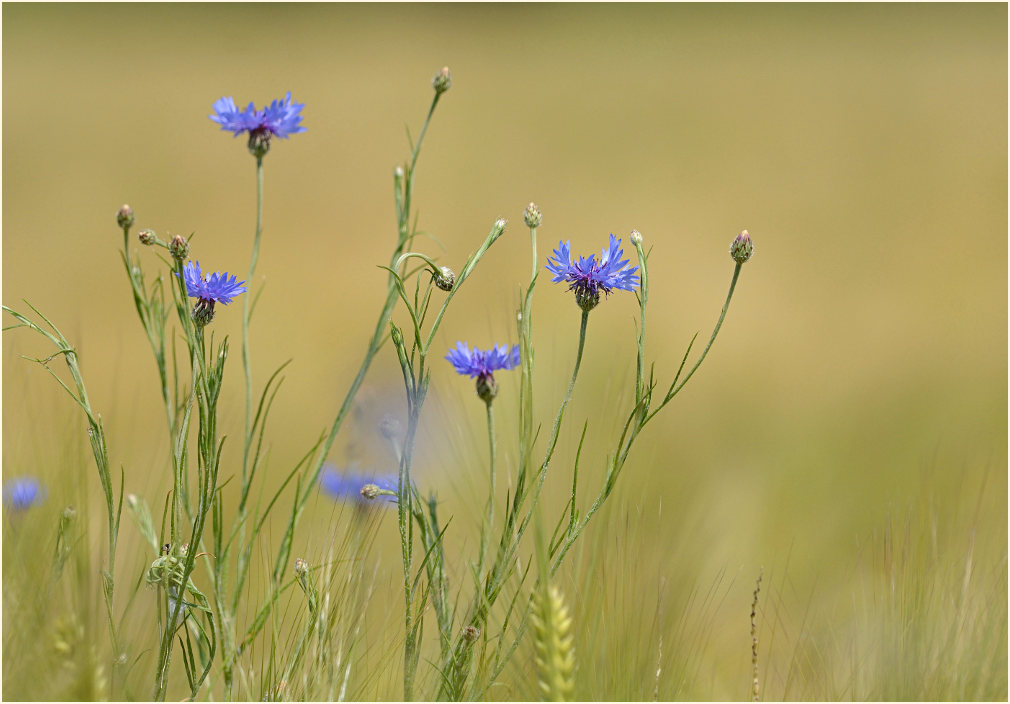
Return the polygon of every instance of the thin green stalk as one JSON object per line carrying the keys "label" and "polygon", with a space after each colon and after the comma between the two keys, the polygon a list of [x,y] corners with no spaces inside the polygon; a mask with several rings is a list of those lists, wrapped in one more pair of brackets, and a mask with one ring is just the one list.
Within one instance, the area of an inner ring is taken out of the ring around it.
{"label": "thin green stalk", "polygon": [[[242,335],[242,355],[245,380],[245,433],[242,470],[242,485],[245,486],[247,479],[249,453],[252,442],[252,379],[248,337],[250,320],[250,303],[252,296],[251,292],[243,298]],[[262,226],[263,198],[263,179],[262,156],[257,156],[256,162],[257,203],[256,212],[256,223],[254,239],[250,262],[249,273],[247,279],[249,288],[253,287],[253,281],[258,258]]]}
{"label": "thin green stalk", "polygon": [[481,544],[478,565],[478,572],[482,571],[487,550],[489,536],[493,532],[496,485],[496,470],[495,466],[496,456],[496,441],[492,399],[486,402],[488,436],[489,440],[489,491],[486,511],[487,515],[486,522],[482,523],[481,532]]}
{"label": "thin green stalk", "polygon": [[682,381],[676,386],[671,388],[660,405],[646,417],[642,424],[643,425],[650,420],[671,400],[679,393],[703,362],[712,346],[719,332],[729,307],[742,266],[740,262],[735,267],[728,293],[716,325],[708,342],[700,357]]}

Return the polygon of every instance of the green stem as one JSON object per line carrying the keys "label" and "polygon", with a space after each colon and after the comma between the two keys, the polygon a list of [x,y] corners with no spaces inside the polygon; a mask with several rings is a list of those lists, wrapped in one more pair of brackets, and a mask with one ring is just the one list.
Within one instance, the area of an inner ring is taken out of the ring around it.
{"label": "green stem", "polygon": [[488,544],[488,538],[493,531],[494,523],[494,509],[496,489],[496,471],[495,467],[496,457],[496,442],[492,401],[486,401],[488,435],[489,439],[489,490],[487,506],[487,517],[486,524],[482,525],[480,555],[478,565],[478,572],[482,571]]}
{"label": "green stem", "polygon": [[735,267],[728,293],[716,325],[708,342],[700,357],[679,385],[672,387],[660,405],[643,420],[642,426],[658,413],[683,388],[703,362],[712,346],[719,332],[729,307],[742,266],[739,262]]}
{"label": "green stem", "polygon": [[243,299],[242,338],[242,355],[245,380],[245,433],[242,470],[242,484],[244,489],[247,479],[249,454],[252,441],[252,389],[251,366],[248,337],[250,320],[250,309],[252,294],[251,289],[258,259],[260,241],[262,229],[263,195],[263,180],[262,157],[256,157],[256,166],[257,196],[256,224],[253,247],[251,255],[249,271],[247,278],[249,291]]}

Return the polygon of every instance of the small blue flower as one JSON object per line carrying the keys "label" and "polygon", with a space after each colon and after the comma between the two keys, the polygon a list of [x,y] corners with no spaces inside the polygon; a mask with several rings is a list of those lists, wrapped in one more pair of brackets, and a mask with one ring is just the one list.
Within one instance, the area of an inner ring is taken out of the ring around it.
{"label": "small blue flower", "polygon": [[497,345],[492,349],[485,351],[474,348],[471,352],[467,343],[458,342],[457,347],[449,352],[445,357],[454,367],[457,373],[466,376],[471,376],[477,378],[477,392],[479,397],[489,404],[497,394],[497,386],[493,376],[493,371],[513,369],[520,364],[520,349],[518,345],[507,346]]}
{"label": "small blue flower", "polygon": [[574,290],[577,302],[582,309],[588,312],[598,304],[600,291],[607,295],[614,289],[632,291],[639,282],[639,278],[635,273],[639,267],[627,267],[629,260],[622,260],[621,240],[611,234],[608,248],[604,248],[598,263],[594,254],[587,258],[579,257],[578,263],[571,260],[570,241],[559,242],[559,247],[554,250],[553,259],[549,258],[546,267],[554,276],[552,281],[556,283],[564,281],[569,282],[569,290]]}
{"label": "small blue flower", "polygon": [[226,305],[232,302],[235,297],[246,292],[245,281],[239,282],[234,275],[230,276],[226,273],[203,274],[198,261],[187,263],[183,270],[184,279],[188,296],[199,299],[193,310],[193,317],[197,324],[202,327],[210,322],[214,316],[214,306],[216,302]]}
{"label": "small blue flower", "polygon": [[[334,499],[367,504],[372,503],[361,495],[361,489],[367,485],[375,485],[380,489],[396,492],[398,488],[399,479],[397,475],[379,475],[372,473],[341,474],[334,467],[326,465],[318,480],[320,490]],[[397,497],[385,495],[385,500],[395,502]]]}
{"label": "small blue flower", "polygon": [[269,106],[257,111],[252,101],[243,111],[237,108],[232,97],[222,97],[213,104],[214,113],[208,117],[222,126],[222,130],[231,131],[237,136],[244,132],[271,135],[286,139],[289,135],[307,131],[299,124],[302,118],[300,113],[305,104],[291,102],[291,95],[289,91],[283,100],[274,100]]}
{"label": "small blue flower", "polygon": [[2,488],[3,504],[7,509],[15,511],[23,511],[44,500],[46,492],[39,481],[32,477],[21,477],[5,481]]}

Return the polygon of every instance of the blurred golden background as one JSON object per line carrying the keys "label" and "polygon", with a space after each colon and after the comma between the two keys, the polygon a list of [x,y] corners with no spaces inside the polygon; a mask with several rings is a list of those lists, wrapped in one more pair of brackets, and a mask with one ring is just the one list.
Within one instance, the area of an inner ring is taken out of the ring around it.
{"label": "blurred golden background", "polygon": [[[515,341],[514,315],[529,266],[528,238],[520,213],[531,199],[544,211],[539,244],[541,265],[560,238],[584,255],[637,228],[652,248],[648,356],[667,385],[692,334],[707,340],[731,278],[730,240],[747,227],[756,245],[710,358],[676,401],[646,432],[581,558],[632,610],[683,609],[660,583],[720,584],[726,595],[709,635],[715,644],[686,697],[749,696],[749,595],[761,565],[771,586],[768,624],[802,618],[811,605],[847,590],[847,580],[896,515],[919,510],[939,533],[970,523],[974,549],[1006,569],[1007,471],[1007,9],[1005,5],[8,5],[3,6],[3,303],[22,311],[24,297],[53,320],[79,350],[92,401],[104,416],[114,463],[126,469],[126,490],[156,497],[170,485],[163,415],[154,366],[122,269],[115,211],[125,201],[160,236],[195,233],[193,256],[211,271],[246,272],[255,221],[255,165],[244,144],[206,118],[219,97],[260,106],[291,91],[308,132],[275,142],[265,161],[264,231],[255,286],[266,284],[251,330],[255,384],[292,357],[271,425],[271,472],[287,471],[332,419],[360,361],[386,289],[382,264],[396,241],[391,171],[409,155],[404,126],[416,137],[431,99],[431,77],[447,64],[454,84],[440,102],[420,155],[415,195],[423,250],[457,269],[499,216],[511,222],[450,311],[439,333],[444,346]],[[53,507],[95,476],[67,477],[59,458],[86,453],[84,438],[62,439],[85,426],[53,382],[19,355],[49,355],[37,339],[20,330],[3,335],[3,475],[38,474],[49,485]],[[563,435],[556,496],[562,492],[583,421],[589,421],[587,497],[628,408],[634,381],[634,298],[618,292],[592,313],[582,373]],[[459,515],[455,547],[463,548],[482,499],[483,407],[447,363],[437,363],[419,449],[416,478]],[[537,400],[545,426],[565,389],[579,328],[571,295],[542,277],[534,300]],[[402,387],[391,349],[382,352],[330,457],[335,464],[381,465],[377,418],[402,408]],[[224,462],[241,456],[240,310],[219,309],[213,331],[235,340],[225,421],[233,424]],[[515,379],[503,379],[499,406],[503,468],[514,458]],[[795,673],[769,673],[770,696],[788,696]],[[573,576],[567,592],[577,622],[589,623]],[[962,559],[964,544],[938,549],[938,561]],[[381,560],[395,572],[398,556],[392,551]],[[607,698],[637,695],[616,685]]]}

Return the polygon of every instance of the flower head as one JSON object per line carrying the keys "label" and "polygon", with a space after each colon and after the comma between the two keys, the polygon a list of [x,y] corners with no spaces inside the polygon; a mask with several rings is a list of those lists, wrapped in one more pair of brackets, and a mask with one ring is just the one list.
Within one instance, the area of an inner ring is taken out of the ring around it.
{"label": "flower head", "polygon": [[595,254],[588,257],[580,257],[576,263],[571,260],[570,241],[559,242],[559,247],[554,250],[553,259],[549,258],[546,267],[554,276],[552,281],[556,283],[566,280],[569,284],[569,290],[574,290],[577,302],[582,309],[588,312],[598,304],[600,291],[607,295],[614,289],[631,291],[639,282],[639,278],[635,273],[639,267],[626,268],[630,260],[622,260],[623,252],[620,239],[611,234],[608,247],[602,249],[600,261],[596,260]]}
{"label": "flower head", "polygon": [[211,120],[221,125],[222,130],[233,132],[235,136],[248,132],[248,147],[251,153],[259,159],[269,151],[271,137],[275,136],[286,139],[292,134],[303,132],[307,129],[299,124],[302,118],[300,113],[305,104],[291,102],[291,95],[289,91],[283,100],[275,100],[261,110],[256,110],[252,101],[243,111],[237,108],[232,97],[222,97],[213,104],[214,114],[209,116]]}
{"label": "flower head", "polygon": [[291,95],[289,91],[283,100],[275,100],[262,110],[256,110],[252,101],[243,111],[237,108],[232,97],[222,97],[213,104],[214,114],[208,117],[222,126],[222,130],[231,131],[237,136],[244,132],[254,132],[267,133],[284,139],[293,134],[303,132],[307,129],[299,124],[302,118],[300,113],[305,104],[291,102]]}
{"label": "flower head", "polygon": [[[335,500],[339,500],[362,504],[371,504],[362,494],[362,488],[372,484],[382,490],[397,492],[399,480],[397,475],[380,475],[373,473],[361,473],[343,474],[338,472],[334,467],[327,465],[319,477],[319,487],[321,491]],[[387,496],[387,500],[396,502],[395,496]]]}
{"label": "flower head", "polygon": [[187,263],[183,270],[184,278],[188,296],[199,299],[193,311],[194,320],[202,327],[207,324],[213,319],[215,303],[228,304],[237,296],[246,292],[245,281],[238,282],[234,275],[230,276],[226,273],[203,274],[198,261]]}
{"label": "flower head", "polygon": [[2,488],[3,504],[7,509],[15,511],[23,511],[40,502],[45,498],[45,489],[37,479],[32,477],[21,477],[5,481]]}
{"label": "flower head", "polygon": [[491,349],[484,351],[475,348],[471,351],[467,343],[458,342],[456,348],[450,351],[446,358],[454,367],[458,374],[475,377],[477,381],[477,391],[480,398],[489,404],[497,394],[497,386],[493,376],[493,371],[513,369],[520,364],[520,348],[516,345],[511,346],[497,345]]}

